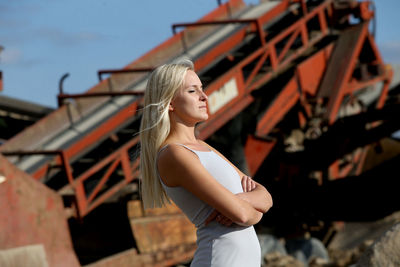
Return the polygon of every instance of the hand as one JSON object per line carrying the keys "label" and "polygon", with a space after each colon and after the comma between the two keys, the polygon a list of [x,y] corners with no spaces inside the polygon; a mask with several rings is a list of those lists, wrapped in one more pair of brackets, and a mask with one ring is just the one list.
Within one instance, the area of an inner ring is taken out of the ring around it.
{"label": "hand", "polygon": [[211,221],[215,220],[216,221],[222,225],[229,227],[230,226],[233,224],[232,220],[231,220],[218,212],[217,210],[214,210],[205,221],[205,225],[208,225]]}
{"label": "hand", "polygon": [[216,219],[216,218],[219,213],[217,210],[214,210],[208,217],[205,221],[205,225],[207,225],[211,222]]}
{"label": "hand", "polygon": [[218,214],[216,217],[216,221],[220,224],[228,227],[232,225],[233,223],[233,221],[221,214]]}
{"label": "hand", "polygon": [[252,179],[250,176],[245,176],[247,175],[243,176],[241,181],[243,190],[243,192],[250,192],[255,189],[256,185],[256,184]]}

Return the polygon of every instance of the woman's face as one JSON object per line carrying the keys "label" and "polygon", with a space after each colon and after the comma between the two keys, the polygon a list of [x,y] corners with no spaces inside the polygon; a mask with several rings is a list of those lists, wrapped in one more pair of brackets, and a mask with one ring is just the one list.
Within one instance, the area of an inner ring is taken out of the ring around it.
{"label": "woman's face", "polygon": [[191,70],[188,70],[185,76],[184,82],[182,87],[177,91],[174,97],[171,101],[170,108],[170,116],[173,116],[175,120],[179,121],[192,126],[201,121],[207,120],[208,116],[207,109],[207,96],[203,91],[202,84],[199,78],[195,72]]}

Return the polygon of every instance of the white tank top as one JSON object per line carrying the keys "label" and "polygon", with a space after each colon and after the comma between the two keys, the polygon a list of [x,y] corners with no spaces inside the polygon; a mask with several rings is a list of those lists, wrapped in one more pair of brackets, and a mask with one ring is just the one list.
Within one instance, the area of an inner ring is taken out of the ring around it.
{"label": "white tank top", "polygon": [[[194,150],[182,144],[176,144],[184,147],[197,155],[201,163],[210,174],[222,185],[234,194],[243,192],[238,172],[225,160],[213,151],[212,150],[206,151],[202,151]],[[214,209],[210,206],[182,187],[172,187],[166,186],[160,177],[163,187],[167,194],[174,202],[186,215],[189,219],[197,228],[201,226]],[[167,144],[160,151],[160,152],[168,146]]]}
{"label": "white tank top", "polygon": [[[261,263],[261,250],[259,242],[253,226],[247,227],[239,226],[234,224],[228,227],[221,225],[215,221],[211,222],[206,226],[204,222],[212,212],[214,208],[203,202],[194,195],[182,187],[169,187],[164,184],[161,178],[159,178],[167,194],[197,228],[197,249],[191,263],[191,267],[227,267],[260,267]],[[213,151],[197,151],[180,144],[178,144],[195,153],[199,158],[201,163],[206,169],[217,181],[234,194],[243,192],[239,174],[229,163]],[[163,151],[164,147],[159,151]]]}

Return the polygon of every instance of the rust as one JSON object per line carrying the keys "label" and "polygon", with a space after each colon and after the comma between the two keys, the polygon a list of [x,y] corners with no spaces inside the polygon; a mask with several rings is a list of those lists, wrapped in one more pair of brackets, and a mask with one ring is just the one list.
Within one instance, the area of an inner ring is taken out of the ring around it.
{"label": "rust", "polygon": [[[99,84],[84,94],[65,94],[61,85],[67,74],[60,79],[59,109],[55,112],[2,146],[1,153],[6,156],[23,158],[35,155],[54,155],[51,161],[43,161],[32,173],[36,180],[51,180],[62,197],[74,199],[65,212],[84,221],[92,211],[113,201],[126,203],[130,229],[135,240],[136,248],[92,264],[92,266],[106,266],[113,263],[128,264],[134,262],[143,266],[161,266],[177,264],[192,257],[195,249],[195,228],[174,204],[160,209],[143,210],[140,200],[125,200],[138,198],[139,170],[139,146],[138,133],[143,90],[122,91],[144,77],[154,69],[142,66],[156,66],[180,55],[216,29],[213,25],[244,24],[194,59],[196,70],[207,85],[205,91],[209,97],[209,120],[197,126],[196,131],[201,139],[221,140],[220,145],[225,149],[242,151],[241,159],[248,171],[263,183],[276,182],[283,191],[282,195],[295,192],[305,184],[314,184],[321,188],[333,181],[363,175],[370,162],[371,146],[400,127],[397,122],[399,112],[398,103],[388,105],[389,87],[394,72],[384,64],[367,24],[375,15],[369,8],[369,2],[353,2],[339,7],[331,0],[309,7],[307,1],[282,1],[263,14],[251,19],[234,19],[229,16],[243,9],[243,1],[231,0],[207,15],[197,22],[172,24],[173,36],[125,68],[98,71]],[[42,140],[54,138],[58,132],[74,127],[81,117],[88,116],[112,97],[135,96],[131,101],[84,134],[55,150],[40,150]],[[46,212],[57,211],[57,201],[47,197],[40,211],[25,218],[32,224],[44,227]],[[367,109],[358,102],[357,94],[379,83],[383,85],[376,101]],[[13,207],[18,207],[17,199],[23,197],[22,192],[9,189],[4,195]],[[82,113],[60,104],[67,98],[75,99],[78,107],[82,105]],[[350,27],[347,20],[351,13],[361,17],[361,23]],[[287,209],[290,216],[310,211]],[[311,199],[306,205],[311,210],[316,206]],[[111,74],[107,82],[101,78],[104,74]],[[312,193],[295,201],[311,198]],[[235,127],[241,129],[234,133],[230,131]],[[136,72],[138,76],[123,75]],[[288,21],[271,22],[283,18]],[[182,27],[186,28],[178,33],[176,29]],[[115,86],[111,88],[111,75]],[[8,224],[11,218],[3,218]],[[233,143],[223,144],[226,139]],[[66,184],[57,184],[64,179]],[[308,229],[317,229],[310,224]]]}

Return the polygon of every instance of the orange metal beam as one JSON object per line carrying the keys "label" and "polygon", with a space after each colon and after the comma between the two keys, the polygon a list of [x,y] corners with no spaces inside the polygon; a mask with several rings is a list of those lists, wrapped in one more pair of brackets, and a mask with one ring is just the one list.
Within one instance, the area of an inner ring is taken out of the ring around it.
{"label": "orange metal beam", "polygon": [[[205,139],[244,109],[254,100],[250,93],[254,90],[261,88],[278,71],[284,68],[314,44],[328,34],[329,20],[333,14],[332,1],[325,1],[319,6],[308,12],[301,0],[304,16],[266,43],[264,38],[269,34],[262,29],[266,23],[280,14],[289,6],[291,1],[284,0],[273,9],[257,18],[244,22],[256,25],[244,27],[212,48],[195,61],[196,70],[201,70],[213,62],[218,57],[226,55],[247,37],[249,29],[257,34],[261,40],[259,46],[254,48],[254,51],[212,83],[206,89],[212,108],[208,121],[199,125],[197,129],[200,138]],[[138,177],[138,158],[131,163],[127,151],[138,143],[138,139],[134,139],[77,177],[74,178],[70,162],[110,134],[117,128],[137,113],[139,98],[84,137],[63,150],[55,161],[64,166],[71,187],[75,190],[78,208],[80,216],[84,216],[129,182]],[[308,94],[314,96],[317,92],[317,79],[306,77],[299,67],[295,75],[281,92],[272,106],[268,110],[257,126],[257,135],[266,135],[300,99]],[[246,155],[250,162],[250,169],[254,173],[274,146],[274,142],[266,142],[259,137],[249,138],[246,147]],[[359,40],[354,40],[354,49],[350,59],[351,63],[340,78],[340,83],[335,85],[337,90],[330,100],[330,114],[336,114],[345,92],[348,88],[350,70],[354,69],[355,55],[359,53],[361,44]],[[85,192],[84,183],[100,170],[106,167],[109,164],[109,168],[89,195]],[[124,173],[124,178],[107,191],[100,194],[102,188],[119,165]],[[165,49],[169,44],[177,42],[183,38],[183,32],[180,32],[136,61],[141,62],[150,55]],[[320,35],[310,36],[307,24],[312,18],[319,22]],[[222,8],[203,18],[200,22],[185,26],[209,25],[211,19],[225,10]],[[326,63],[326,53],[330,54],[330,50],[318,55],[311,64],[320,64],[324,67]],[[47,170],[47,166],[43,166],[33,174],[38,178],[43,177]],[[262,149],[259,159],[254,159],[250,154],[251,149]],[[299,37],[302,45],[293,50],[293,44]],[[282,50],[276,48],[282,40],[288,40]],[[237,91],[230,95],[231,91],[224,91],[226,87],[233,88]],[[244,23],[230,20],[223,22],[211,22],[214,23]],[[239,5],[243,1],[229,1],[229,4]],[[366,36],[366,26],[363,25],[361,35]],[[244,78],[244,68],[251,74]],[[125,74],[130,69],[117,70]],[[325,71],[320,71],[316,75],[322,76]],[[264,68],[268,59],[271,65]],[[379,101],[383,103],[385,96]],[[327,90],[323,87],[322,94]],[[378,63],[381,58],[377,55]],[[98,96],[103,96],[101,92]]]}

